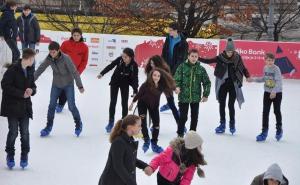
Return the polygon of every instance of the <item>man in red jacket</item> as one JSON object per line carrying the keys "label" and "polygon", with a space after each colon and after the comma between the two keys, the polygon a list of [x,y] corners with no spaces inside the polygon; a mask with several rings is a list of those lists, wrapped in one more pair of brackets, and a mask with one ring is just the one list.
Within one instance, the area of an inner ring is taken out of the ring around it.
{"label": "man in red jacket", "polygon": [[[88,47],[84,42],[82,35],[82,30],[79,28],[73,28],[71,32],[72,35],[70,39],[63,42],[61,46],[61,51],[66,54],[70,56],[80,75],[85,69],[88,61],[88,57],[89,51]],[[59,97],[59,101],[56,108],[56,112],[58,113],[62,112],[64,106],[67,100],[64,92],[63,91]]]}

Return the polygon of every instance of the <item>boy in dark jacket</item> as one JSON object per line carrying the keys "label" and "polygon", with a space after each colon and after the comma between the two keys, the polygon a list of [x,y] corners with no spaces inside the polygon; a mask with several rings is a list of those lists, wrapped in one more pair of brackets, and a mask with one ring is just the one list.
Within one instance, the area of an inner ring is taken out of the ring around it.
{"label": "boy in dark jacket", "polygon": [[74,80],[75,80],[77,86],[80,93],[84,93],[84,89],[78,72],[69,56],[65,54],[60,51],[60,45],[56,42],[51,42],[49,45],[49,54],[43,62],[39,67],[34,74],[35,81],[50,65],[53,71],[53,79],[50,97],[50,100],[47,117],[47,124],[45,128],[41,130],[41,136],[44,137],[49,135],[52,129],[55,112],[56,107],[58,98],[62,91],[64,91],[66,95],[69,109],[71,111],[75,124],[75,134],[77,137],[81,134],[82,128],[82,123],[80,115],[75,103]]}
{"label": "boy in dark jacket", "polygon": [[15,17],[15,12],[17,8],[17,5],[15,1],[8,1],[3,8],[2,11],[3,12],[0,18],[0,38],[1,40],[4,39],[11,50],[12,52],[12,63],[16,63],[19,59],[20,58],[20,54],[19,50],[17,46],[17,40],[16,42],[17,35],[17,31],[18,29]]}
{"label": "boy in dark jacket", "polygon": [[128,113],[128,106],[129,90],[129,86],[132,86],[134,95],[138,92],[138,66],[134,59],[134,51],[130,48],[125,48],[122,55],[113,61],[108,66],[103,69],[97,77],[99,79],[112,69],[115,68],[114,72],[109,83],[110,87],[110,97],[109,116],[109,120],[108,124],[105,128],[109,134],[114,125],[115,109],[117,101],[118,94],[119,88],[121,92],[122,116],[123,119]]}
{"label": "boy in dark jacket", "polygon": [[17,23],[19,31],[18,33],[22,44],[22,49],[26,48],[30,48],[35,49],[35,45],[37,44],[38,45],[40,38],[40,27],[37,19],[33,13],[32,14],[30,5],[25,5],[23,8],[23,12],[17,19]]}
{"label": "boy in dark jacket", "polygon": [[[198,120],[199,106],[199,102],[206,102],[210,93],[211,82],[210,81],[206,71],[204,67],[202,67],[198,61],[198,50],[192,49],[189,53],[188,60],[180,65],[177,69],[175,76],[176,85],[177,87],[175,92],[179,95],[179,101],[180,119],[177,132],[178,136],[183,137],[184,133],[185,124],[187,120],[189,105],[191,108],[191,121],[190,130],[196,131]],[[203,94],[202,92],[202,87],[203,86]],[[202,94],[204,95],[201,97]]]}
{"label": "boy in dark jacket", "polygon": [[32,105],[31,98],[36,92],[36,87],[32,73],[29,72],[32,65],[34,61],[35,52],[31,49],[24,49],[21,60],[15,64],[12,64],[9,68],[5,73],[3,78],[1,82],[1,86],[3,90],[2,94],[1,111],[1,116],[7,117],[8,120],[9,130],[7,137],[6,145],[7,159],[7,165],[11,170],[15,165],[14,157],[15,153],[15,141],[18,135],[18,129],[20,129],[21,139],[21,156],[20,167],[25,168],[28,164],[28,154],[30,149],[29,142],[29,118],[33,119],[32,118]]}
{"label": "boy in dark jacket", "polygon": [[[162,55],[163,59],[166,61],[170,68],[172,76],[173,75],[174,77],[177,67],[187,59],[188,53],[188,44],[186,40],[186,36],[182,33],[179,32],[179,25],[176,23],[171,23],[169,26],[169,33],[167,36],[163,46]],[[169,106],[169,103],[174,103],[174,98],[175,97],[171,96],[167,97],[168,103],[162,106],[161,105],[160,111],[163,112],[169,110],[171,107],[174,118],[176,116],[174,113],[178,112],[176,106]]]}

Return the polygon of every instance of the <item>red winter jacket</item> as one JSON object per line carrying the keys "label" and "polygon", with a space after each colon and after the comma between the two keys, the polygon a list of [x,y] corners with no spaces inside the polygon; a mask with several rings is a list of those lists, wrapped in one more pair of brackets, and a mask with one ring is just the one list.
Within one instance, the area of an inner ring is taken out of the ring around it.
{"label": "red winter jacket", "polygon": [[69,55],[77,69],[80,74],[83,72],[86,67],[88,60],[88,56],[89,52],[88,47],[84,42],[75,42],[74,40],[70,39],[65,41],[64,41],[61,46],[61,51],[66,54]]}

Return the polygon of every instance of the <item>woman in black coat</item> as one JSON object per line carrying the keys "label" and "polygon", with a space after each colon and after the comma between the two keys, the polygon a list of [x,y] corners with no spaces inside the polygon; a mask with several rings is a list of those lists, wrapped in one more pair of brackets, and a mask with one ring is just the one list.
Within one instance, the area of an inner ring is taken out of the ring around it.
{"label": "woman in black coat", "polygon": [[138,141],[134,141],[133,135],[137,135],[141,129],[141,120],[139,116],[133,115],[129,115],[124,118],[118,121],[115,126],[110,136],[111,147],[109,153],[108,159],[104,170],[101,176],[99,181],[99,185],[136,185],[136,167],[144,170],[147,175],[150,175],[152,171],[150,167],[145,163],[137,158]]}
{"label": "woman in black coat", "polygon": [[118,96],[119,88],[121,93],[122,115],[123,119],[128,113],[129,86],[132,86],[134,95],[138,90],[138,66],[134,59],[134,51],[130,48],[125,48],[122,55],[113,61],[108,66],[103,69],[97,77],[99,79],[103,77],[106,73],[115,68],[114,72],[109,83],[110,87],[110,96],[109,117],[109,121],[105,129],[109,134],[114,125],[115,110]]}
{"label": "woman in black coat", "polygon": [[199,58],[200,62],[207,63],[207,64],[216,63],[214,74],[216,78],[215,88],[216,92],[216,97],[219,102],[220,124],[215,130],[217,134],[221,134],[225,132],[226,124],[225,113],[226,99],[228,93],[229,99],[228,103],[230,122],[229,120],[229,125],[231,134],[234,134],[236,130],[235,125],[235,110],[234,105],[236,100],[238,101],[240,108],[244,100],[243,94],[241,89],[243,82],[243,76],[245,76],[249,81],[250,75],[242,60],[242,58],[235,50],[233,39],[229,38],[224,52],[220,54],[216,57],[211,59],[207,59]]}

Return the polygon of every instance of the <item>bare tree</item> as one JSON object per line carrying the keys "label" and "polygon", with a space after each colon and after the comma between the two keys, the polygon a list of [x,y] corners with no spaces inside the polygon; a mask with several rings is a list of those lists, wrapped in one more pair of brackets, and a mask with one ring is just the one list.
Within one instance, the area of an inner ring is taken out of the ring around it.
{"label": "bare tree", "polygon": [[222,9],[227,0],[157,0],[121,0],[117,1],[113,0],[97,0],[97,7],[99,11],[103,12],[104,15],[117,17],[130,20],[132,21],[127,22],[129,27],[134,31],[148,33],[156,35],[163,35],[167,24],[171,22],[178,22],[181,30],[185,32],[187,37],[196,37],[203,26],[204,26],[213,20],[222,15]]}
{"label": "bare tree", "polygon": [[[227,14],[231,18],[224,19],[226,27],[232,29],[233,31],[241,34],[241,38],[243,34],[257,33],[256,40],[260,40],[263,34],[267,33],[268,27],[269,0],[254,0],[253,3],[247,5],[243,4],[238,1],[234,0],[230,10],[232,11]],[[273,41],[278,41],[281,33],[291,30],[291,29],[300,28],[300,10],[297,6],[297,0],[275,0],[274,7],[275,7],[274,16],[274,31],[273,33],[274,37]]]}

